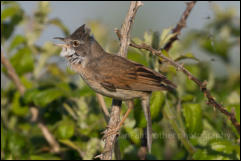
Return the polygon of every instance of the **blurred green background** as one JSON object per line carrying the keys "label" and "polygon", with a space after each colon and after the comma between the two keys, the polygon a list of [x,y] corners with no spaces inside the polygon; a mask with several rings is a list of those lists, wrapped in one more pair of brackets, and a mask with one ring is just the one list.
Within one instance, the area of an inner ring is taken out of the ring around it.
{"label": "blurred green background", "polygon": [[[53,45],[53,37],[67,35],[74,31],[77,27],[85,23],[90,27],[93,34],[99,43],[108,51],[114,53],[118,51],[119,43],[114,33],[114,27],[120,28],[129,6],[129,2],[5,2],[1,2],[1,52],[12,64],[26,89],[25,94],[21,95],[12,81],[7,78],[6,70],[1,64],[1,159],[91,159],[103,151],[102,131],[107,127],[95,94],[83,81],[78,75],[74,73],[63,58],[59,56],[60,49]],[[129,48],[128,58],[164,74],[178,85],[177,96],[162,92],[154,92],[151,99],[151,112],[153,124],[154,137],[152,154],[148,155],[148,159],[240,159],[240,136],[226,116],[206,104],[206,100],[199,88],[182,73],[148,52]],[[167,55],[178,62],[183,63],[187,69],[202,81],[207,80],[209,89],[218,102],[223,104],[228,111],[234,111],[237,119],[240,123],[240,6],[240,2],[198,2],[188,18],[187,26],[183,31],[180,37],[180,41],[176,41]],[[158,49],[162,48],[171,36],[171,30],[178,21],[185,8],[185,2],[144,2],[144,6],[140,8],[137,14],[133,29],[132,38],[137,43],[144,42]],[[139,159],[139,153],[143,129],[146,125],[143,112],[140,107],[140,102],[135,99],[135,109],[126,121],[119,137],[119,145],[122,159]],[[30,109],[33,105],[38,108],[41,119],[60,145],[60,153],[54,153],[36,123],[31,122],[31,114]],[[111,98],[104,97],[108,108],[111,106]],[[126,111],[127,107],[123,103],[122,114]]]}

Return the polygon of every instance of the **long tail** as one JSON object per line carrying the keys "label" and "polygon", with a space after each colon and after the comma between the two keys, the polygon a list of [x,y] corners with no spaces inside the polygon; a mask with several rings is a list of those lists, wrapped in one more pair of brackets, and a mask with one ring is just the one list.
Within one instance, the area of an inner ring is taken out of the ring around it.
{"label": "long tail", "polygon": [[148,152],[151,153],[152,139],[152,123],[151,118],[150,107],[149,102],[150,104],[150,100],[149,96],[142,99],[142,106],[144,113],[147,123],[147,129],[146,127],[147,133],[147,144]]}

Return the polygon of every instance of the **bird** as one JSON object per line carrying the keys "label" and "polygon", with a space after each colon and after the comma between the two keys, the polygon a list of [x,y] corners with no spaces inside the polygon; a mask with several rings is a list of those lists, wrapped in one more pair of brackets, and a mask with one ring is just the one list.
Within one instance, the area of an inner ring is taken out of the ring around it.
{"label": "bird", "polygon": [[[60,55],[66,58],[74,71],[79,74],[89,87],[93,89],[94,91],[103,95],[109,97],[119,100],[126,101],[136,99],[136,98],[141,99],[141,103],[147,123],[147,148],[149,153],[151,152],[152,138],[152,126],[150,110],[150,96],[153,91],[172,91],[176,89],[176,85],[169,80],[163,75],[160,73],[148,68],[143,65],[127,59],[118,55],[109,53],[104,50],[91,33],[91,30],[84,24],[79,27],[70,35],[64,38],[60,37],[53,38],[60,40],[65,43],[59,44],[55,44],[63,48]],[[117,130],[121,127],[120,123]],[[123,124],[124,120],[121,121]]]}

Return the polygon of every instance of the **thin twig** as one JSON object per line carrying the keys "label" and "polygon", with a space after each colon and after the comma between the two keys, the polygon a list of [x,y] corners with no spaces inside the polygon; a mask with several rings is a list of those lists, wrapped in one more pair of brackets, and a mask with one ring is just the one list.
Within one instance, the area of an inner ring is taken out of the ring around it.
{"label": "thin twig", "polygon": [[37,121],[37,124],[39,128],[40,128],[42,133],[44,137],[47,141],[51,147],[52,148],[51,151],[55,153],[59,153],[60,151],[60,147],[53,134],[51,134],[51,133],[45,124],[41,121]]}
{"label": "thin twig", "polygon": [[[130,5],[129,9],[124,22],[122,25],[120,32],[120,48],[118,54],[119,55],[125,57],[126,57],[129,44],[130,44],[130,34],[131,28],[133,24],[136,13],[139,7],[143,5],[144,4],[140,1],[132,1]],[[110,118],[107,131],[105,132],[108,132],[108,129],[114,129],[119,124],[120,120],[120,114],[122,101],[113,99],[112,104],[112,106]],[[116,144],[117,136],[117,134],[115,134],[108,136],[105,140],[105,144],[104,151],[101,156],[101,159],[106,160],[111,160],[112,158],[112,153]]]}
{"label": "thin twig", "polygon": [[[56,153],[59,153],[60,151],[60,147],[58,143],[54,137],[48,129],[46,125],[41,121],[38,118],[39,111],[37,107],[31,107],[30,110],[32,116],[31,121],[36,121],[38,125],[38,126],[43,134],[44,137],[47,141],[51,147],[51,150]],[[15,70],[9,61],[5,57],[3,52],[1,52],[1,62],[7,70],[7,74],[10,79],[14,82],[21,95],[23,95],[25,91],[25,87],[24,86],[21,82]]]}
{"label": "thin twig", "polygon": [[196,4],[196,1],[193,1],[185,3],[187,4],[186,10],[183,13],[179,21],[176,26],[172,31],[172,32],[176,35],[172,37],[167,43],[164,48],[164,50],[168,51],[171,47],[174,41],[178,40],[178,35],[180,35],[181,31],[186,25],[186,21],[195,4]]}
{"label": "thin twig", "polygon": [[110,115],[105,103],[104,98],[101,94],[96,93],[96,96],[102,111],[104,113],[105,121],[108,123]]}
{"label": "thin twig", "polygon": [[177,70],[181,71],[188,76],[188,78],[196,83],[200,88],[204,95],[208,100],[207,104],[211,105],[227,116],[229,120],[231,120],[232,123],[235,127],[240,134],[240,124],[237,120],[234,113],[230,112],[229,112],[220,104],[216,102],[216,101],[209,91],[206,86],[207,86],[207,81],[202,82],[199,80],[194,76],[185,68],[182,65],[167,57],[162,54],[162,51],[154,49],[150,46],[143,43],[142,45],[138,45],[133,42],[129,45],[131,46],[140,49],[144,49],[149,51],[153,54],[160,57],[165,61],[169,63],[173,66],[177,68]]}

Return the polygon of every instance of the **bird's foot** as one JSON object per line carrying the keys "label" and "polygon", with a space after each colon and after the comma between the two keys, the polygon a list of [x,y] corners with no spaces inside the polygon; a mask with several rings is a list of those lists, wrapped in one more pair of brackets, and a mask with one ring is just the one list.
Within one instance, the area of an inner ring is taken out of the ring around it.
{"label": "bird's foot", "polygon": [[103,132],[102,132],[104,135],[102,139],[104,140],[108,137],[112,135],[119,135],[119,132],[120,128],[118,127],[113,128],[109,127]]}

